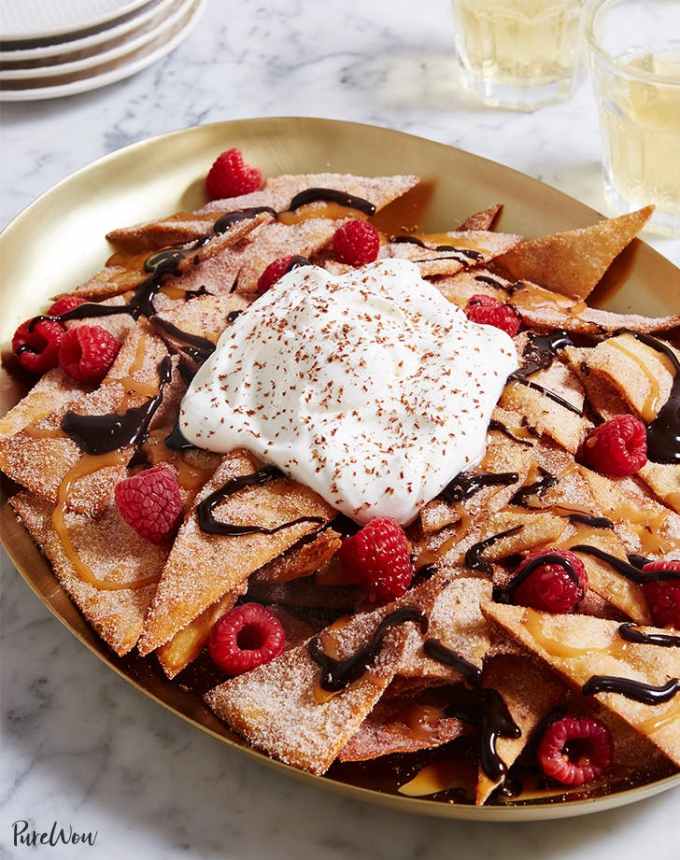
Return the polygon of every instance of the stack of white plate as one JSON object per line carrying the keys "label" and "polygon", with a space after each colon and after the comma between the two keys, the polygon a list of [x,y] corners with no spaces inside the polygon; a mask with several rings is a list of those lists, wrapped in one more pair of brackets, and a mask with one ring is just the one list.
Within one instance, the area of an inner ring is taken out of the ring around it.
{"label": "stack of white plate", "polygon": [[19,101],[54,98],[88,91],[113,83],[136,73],[167,54],[186,38],[197,21],[206,0],[0,0],[0,101]]}

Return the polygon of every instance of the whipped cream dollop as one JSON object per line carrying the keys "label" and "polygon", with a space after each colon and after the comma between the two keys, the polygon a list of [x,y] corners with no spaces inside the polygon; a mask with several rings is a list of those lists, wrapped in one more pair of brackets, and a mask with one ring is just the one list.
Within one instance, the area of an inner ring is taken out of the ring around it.
{"label": "whipped cream dollop", "polygon": [[459,473],[478,464],[484,456],[488,423],[509,374],[517,368],[517,353],[511,338],[500,329],[470,322],[463,311],[447,301],[433,285],[422,278],[415,263],[390,259],[339,277],[313,265],[298,268],[287,274],[222,333],[215,351],[195,376],[181,404],[180,427],[187,439],[198,447],[222,453],[242,447],[319,493],[330,504],[361,524],[377,516],[390,516],[405,525]]}

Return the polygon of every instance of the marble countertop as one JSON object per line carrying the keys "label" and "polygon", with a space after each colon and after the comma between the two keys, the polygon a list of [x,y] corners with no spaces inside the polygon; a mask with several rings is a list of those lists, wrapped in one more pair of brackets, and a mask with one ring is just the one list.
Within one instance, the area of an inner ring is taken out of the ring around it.
{"label": "marble countertop", "polygon": [[[3,719],[0,776],[0,858],[30,856],[28,847],[12,847],[12,822],[27,818],[39,830],[48,830],[54,821],[98,834],[96,844],[38,849],[38,856],[56,858],[102,857],[281,858],[339,860],[367,856],[397,860],[453,857],[637,860],[641,853],[658,860],[676,858],[678,791],[627,808],[580,819],[532,825],[476,825],[403,816],[309,788],[247,760],[198,733],[124,684],[76,641],[31,594],[3,554],[0,629],[0,702]],[[1,114],[0,223],[4,224],[34,198],[73,171],[114,149],[170,130],[226,118],[295,114],[335,117],[394,127],[458,146],[515,167],[603,210],[599,175],[599,141],[591,89],[585,82],[571,102],[529,115],[482,109],[458,89],[451,65],[452,23],[448,0],[428,0],[418,8],[409,0],[273,0],[245,3],[240,0],[211,0],[194,33],[176,52],[134,78],[90,94],[50,102],[3,105]],[[680,264],[680,243],[649,238],[662,252]]]}

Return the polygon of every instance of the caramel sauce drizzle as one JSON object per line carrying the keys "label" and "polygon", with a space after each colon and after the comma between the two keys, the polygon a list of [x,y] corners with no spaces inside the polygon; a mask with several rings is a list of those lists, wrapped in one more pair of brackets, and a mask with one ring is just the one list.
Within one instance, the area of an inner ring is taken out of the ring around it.
{"label": "caramel sauce drizzle", "polygon": [[648,384],[649,388],[644,401],[640,410],[641,416],[645,422],[649,423],[655,418],[659,410],[660,390],[660,384],[656,374],[644,361],[644,360],[633,351],[617,340],[613,339],[609,341],[609,346],[626,356],[644,375]]}
{"label": "caramel sauce drizzle", "polygon": [[99,590],[109,591],[124,590],[137,590],[159,580],[161,574],[139,578],[132,581],[124,582],[99,578],[81,558],[71,538],[65,519],[65,514],[69,495],[73,485],[78,479],[104,468],[125,465],[129,458],[127,452],[114,452],[98,455],[85,455],[67,472],[59,488],[57,504],[52,514],[52,524],[61,542],[64,551],[78,578],[87,584]]}

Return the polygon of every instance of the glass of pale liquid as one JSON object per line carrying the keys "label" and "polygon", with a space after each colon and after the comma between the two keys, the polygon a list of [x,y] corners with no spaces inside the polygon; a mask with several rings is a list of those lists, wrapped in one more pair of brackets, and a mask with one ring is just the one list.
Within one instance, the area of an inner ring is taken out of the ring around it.
{"label": "glass of pale liquid", "polygon": [[657,206],[650,227],[657,232],[680,237],[680,0],[593,0],[588,11],[587,30],[603,140],[605,191],[609,205],[614,212],[627,211],[651,203]]}
{"label": "glass of pale liquid", "polygon": [[530,111],[547,104],[563,101],[571,96],[577,81],[582,42],[582,25],[585,0],[453,0],[455,31],[455,49],[463,83],[487,105]]}

